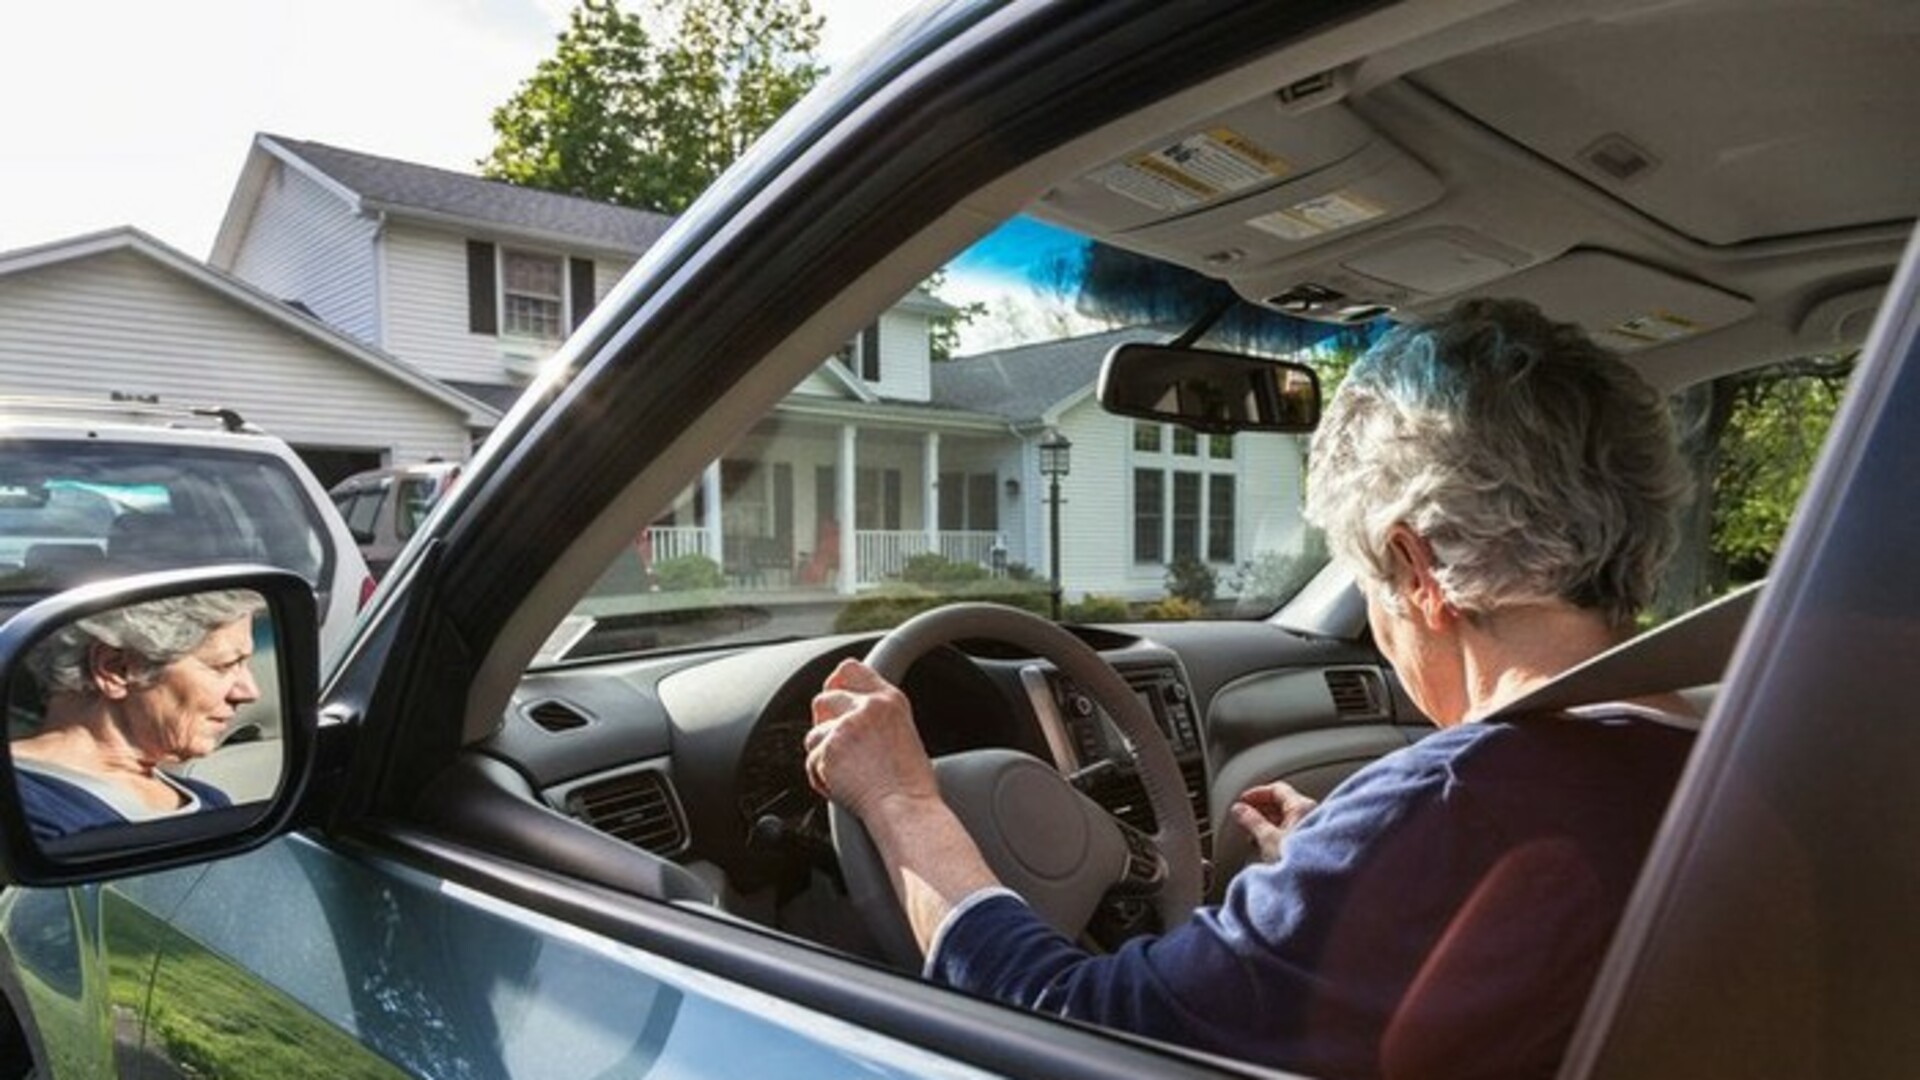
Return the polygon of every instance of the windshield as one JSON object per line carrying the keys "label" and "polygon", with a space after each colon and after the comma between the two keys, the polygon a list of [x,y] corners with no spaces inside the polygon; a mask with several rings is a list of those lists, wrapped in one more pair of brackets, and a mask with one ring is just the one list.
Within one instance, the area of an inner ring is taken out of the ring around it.
{"label": "windshield", "polygon": [[[1110,348],[1128,341],[1168,341],[1215,311],[1232,294],[1211,279],[1020,217],[991,233],[849,340],[717,461],[617,557],[546,649],[545,659],[888,628],[934,605],[955,600],[994,600],[1075,623],[1265,617],[1293,595],[1326,561],[1325,546],[1300,516],[1306,436],[1255,433],[1216,435],[1111,415],[1093,397],[1100,364]],[[1312,323],[1232,305],[1202,340],[1217,348],[1306,359],[1320,367],[1326,385],[1369,340],[1371,328]]]}
{"label": "windshield", "polygon": [[270,456],[133,442],[10,439],[0,466],[0,595],[35,595],[108,575],[231,562],[260,562],[284,567],[318,584],[327,582],[332,558],[320,525],[301,494],[295,475]]}

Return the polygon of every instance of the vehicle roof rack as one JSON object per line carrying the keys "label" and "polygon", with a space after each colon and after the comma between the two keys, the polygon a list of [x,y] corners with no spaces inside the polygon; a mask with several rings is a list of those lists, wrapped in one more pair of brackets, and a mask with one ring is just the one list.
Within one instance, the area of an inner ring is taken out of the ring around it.
{"label": "vehicle roof rack", "polygon": [[224,431],[236,433],[260,433],[262,429],[246,420],[237,410],[222,406],[175,406],[146,401],[16,396],[0,396],[0,415],[32,415],[159,422],[176,429],[203,426],[199,421],[211,419],[218,422]]}

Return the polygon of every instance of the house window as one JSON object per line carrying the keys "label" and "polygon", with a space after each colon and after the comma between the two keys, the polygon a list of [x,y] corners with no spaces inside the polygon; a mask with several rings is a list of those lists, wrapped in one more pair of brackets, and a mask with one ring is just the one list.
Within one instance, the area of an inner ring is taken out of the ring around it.
{"label": "house window", "polygon": [[998,531],[998,477],[991,473],[942,472],[939,478],[939,528],[948,531]]}
{"label": "house window", "polygon": [[563,263],[559,257],[506,250],[503,254],[503,331],[505,335],[547,341],[559,341],[564,335]]}
{"label": "house window", "polygon": [[1198,456],[1198,438],[1196,433],[1190,429],[1179,427],[1173,429],[1172,442],[1172,452],[1177,455],[1184,456]]}
{"label": "house window", "polygon": [[856,473],[855,524],[856,529],[897,531],[901,528],[902,512],[902,473],[896,469],[859,468]]}
{"label": "house window", "polygon": [[1161,451],[1162,443],[1162,429],[1160,424],[1147,422],[1135,422],[1132,442],[1136,452],[1157,453]]}
{"label": "house window", "polygon": [[1136,469],[1134,473],[1134,559],[1136,563],[1155,564],[1162,562],[1164,554],[1163,539],[1165,520],[1164,489],[1165,473],[1156,469]]}
{"label": "house window", "polygon": [[1173,476],[1172,555],[1175,560],[1186,558],[1197,559],[1200,554],[1201,524],[1202,516],[1201,475],[1193,472],[1175,472]]}
{"label": "house window", "polygon": [[1235,477],[1224,474],[1215,474],[1208,477],[1207,524],[1207,558],[1211,563],[1232,563],[1235,558]]}
{"label": "house window", "polygon": [[859,343],[860,373],[862,379],[869,382],[878,382],[881,377],[880,334],[877,322],[866,327],[861,334]]}
{"label": "house window", "polygon": [[1231,460],[1234,455],[1234,444],[1232,435],[1218,434],[1209,436],[1208,445],[1208,456],[1217,460]]}

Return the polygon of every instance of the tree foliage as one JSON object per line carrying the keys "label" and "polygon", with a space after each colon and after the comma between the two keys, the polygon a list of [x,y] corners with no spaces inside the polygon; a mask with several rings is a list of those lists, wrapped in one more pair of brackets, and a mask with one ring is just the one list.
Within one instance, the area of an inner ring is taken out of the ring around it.
{"label": "tree foliage", "polygon": [[1682,450],[1693,472],[1696,494],[1680,521],[1681,543],[1653,606],[1656,619],[1679,614],[1735,585],[1766,576],[1836,413],[1855,355],[1811,357],[1750,372],[1742,372],[1690,388],[1674,400]]}
{"label": "tree foliage", "polygon": [[484,175],[517,184],[669,213],[681,211],[823,75],[814,57],[823,21],[805,0],[649,0],[645,15],[623,11],[616,0],[580,0],[554,51],[492,116],[497,144],[481,166]]}

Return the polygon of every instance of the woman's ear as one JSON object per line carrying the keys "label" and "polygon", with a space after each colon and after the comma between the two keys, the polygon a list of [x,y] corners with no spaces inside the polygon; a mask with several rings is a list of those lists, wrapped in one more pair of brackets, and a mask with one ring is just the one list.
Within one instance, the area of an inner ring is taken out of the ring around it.
{"label": "woman's ear", "polygon": [[86,658],[88,680],[100,696],[108,700],[124,699],[134,687],[131,655],[125,650],[95,642],[89,646]]}
{"label": "woman's ear", "polygon": [[1443,629],[1458,618],[1458,612],[1452,607],[1435,575],[1436,563],[1430,543],[1403,523],[1396,523],[1389,531],[1387,541],[1394,577],[1394,588],[1408,597],[1424,622],[1433,630]]}

